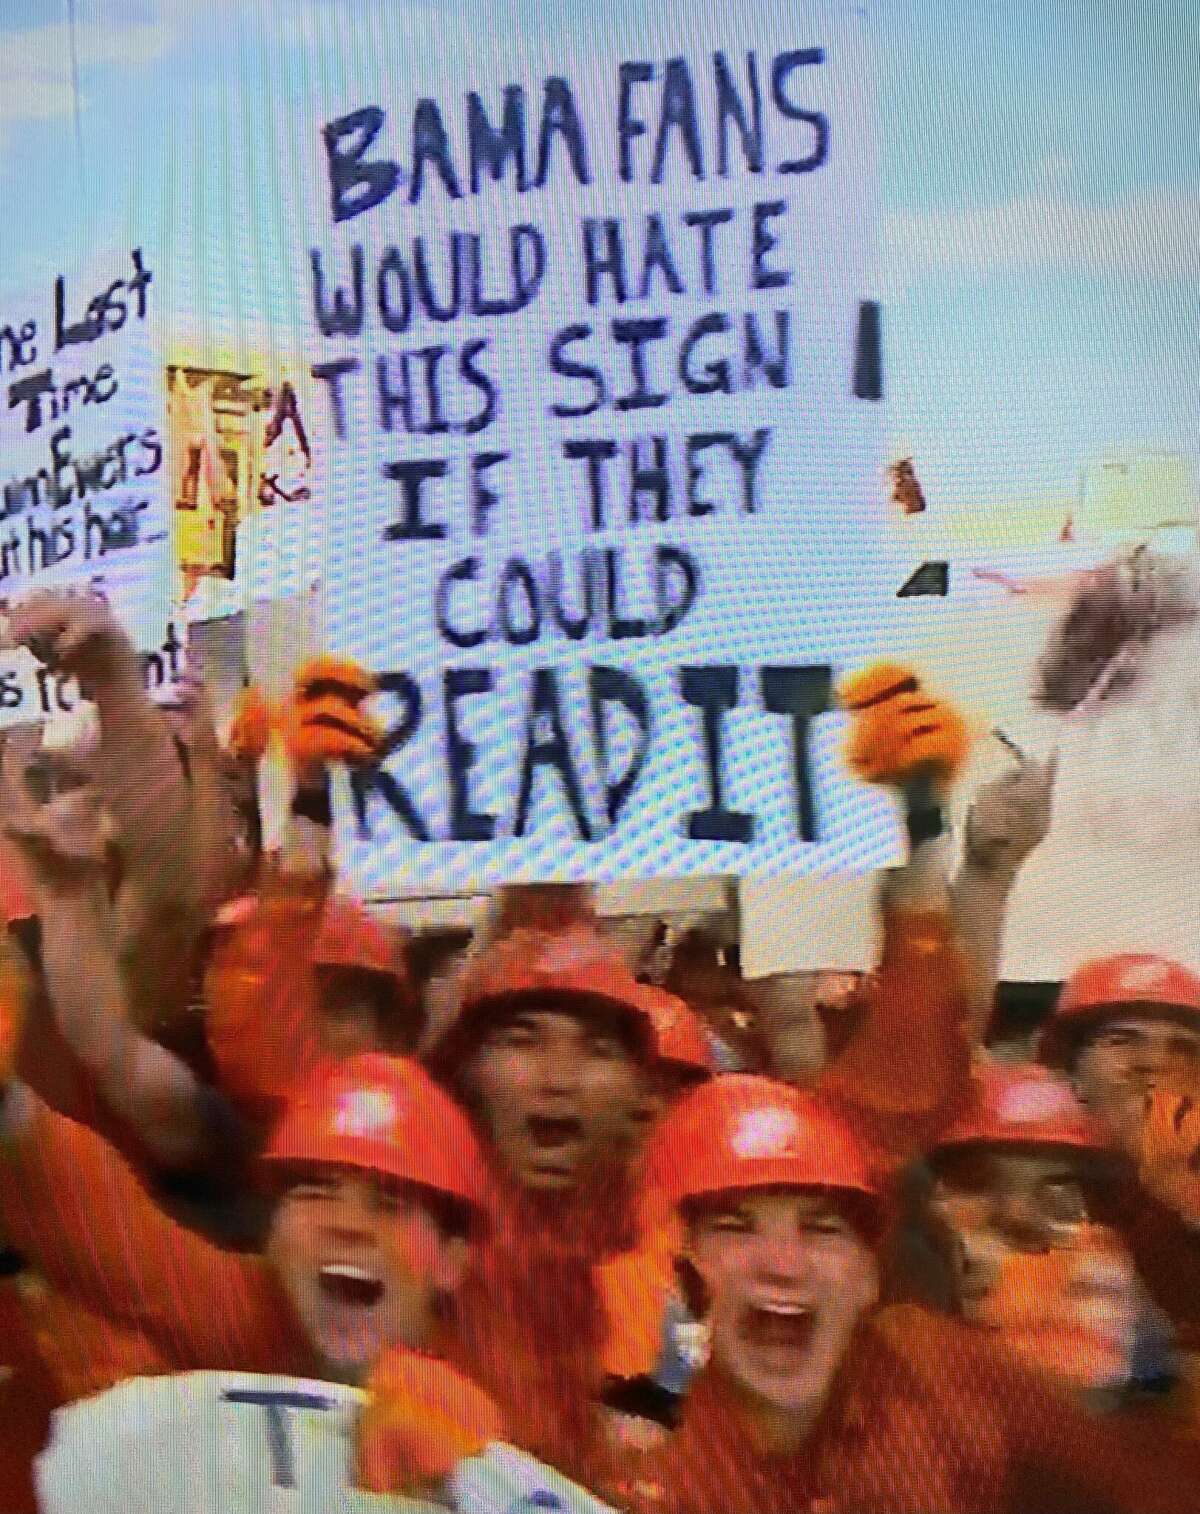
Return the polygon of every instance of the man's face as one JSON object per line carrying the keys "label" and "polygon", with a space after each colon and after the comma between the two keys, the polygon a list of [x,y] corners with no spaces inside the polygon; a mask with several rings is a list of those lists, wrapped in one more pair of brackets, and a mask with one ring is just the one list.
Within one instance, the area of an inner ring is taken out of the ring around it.
{"label": "man's face", "polygon": [[552,1007],[516,1011],[495,1027],[473,1058],[473,1079],[492,1141],[512,1176],[527,1189],[550,1191],[572,1188],[614,1160],[627,1157],[646,1090],[643,1066],[612,1018]]}
{"label": "man's face", "polygon": [[468,1252],[465,1239],[447,1236],[428,1209],[412,1196],[409,1186],[371,1175],[317,1167],[289,1186],[273,1219],[266,1252],[318,1356],[333,1380],[359,1382],[385,1348],[397,1344],[418,1348],[428,1346],[435,1322],[437,1294],[454,1292],[461,1280]]}
{"label": "man's face", "polygon": [[930,1207],[950,1257],[957,1304],[965,1319],[975,1320],[995,1285],[1005,1260],[1013,1254],[1041,1254],[1070,1236],[1088,1219],[1087,1176],[1079,1160],[1066,1151],[1013,1151],[987,1147],[963,1150],[946,1163],[936,1181]]}
{"label": "man's face", "polygon": [[878,1297],[878,1272],[873,1252],[838,1208],[826,1198],[793,1190],[731,1196],[728,1203],[708,1208],[692,1227],[691,1260],[709,1297],[713,1361],[752,1405],[777,1415],[811,1417],[828,1396],[859,1317]]}
{"label": "man's face", "polygon": [[1137,1155],[1145,1116],[1146,1096],[1156,1088],[1194,1084],[1200,1072],[1200,1026],[1187,1026],[1162,1018],[1132,1014],[1106,1019],[1090,1035],[1078,1053],[1073,1072],[1073,1083],[1080,1098],[1107,1128],[1115,1141],[1129,1154]]}

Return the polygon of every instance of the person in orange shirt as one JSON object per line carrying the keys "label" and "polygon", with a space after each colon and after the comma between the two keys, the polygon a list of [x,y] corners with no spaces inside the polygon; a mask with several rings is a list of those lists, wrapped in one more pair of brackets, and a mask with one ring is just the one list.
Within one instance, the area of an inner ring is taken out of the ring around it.
{"label": "person in orange shirt", "polygon": [[1128,1213],[1128,1170],[1103,1128],[1078,1102],[1067,1084],[1037,1065],[984,1063],[975,1069],[973,1105],[947,1130],[928,1156],[933,1186],[925,1201],[925,1218],[950,1275],[953,1311],[967,1321],[1003,1331],[1007,1343],[1098,1405],[1115,1406],[1134,1381],[1136,1347],[1149,1305],[1123,1232]]}
{"label": "person in orange shirt", "polygon": [[327,1063],[370,1049],[403,1054],[415,1045],[419,1016],[399,937],[375,920],[356,900],[328,893],[325,881],[280,875],[263,881],[258,895],[226,910],[207,976],[206,1034],[221,1089],[255,1120],[270,1122],[293,1091]]}
{"label": "person in orange shirt", "polygon": [[[1131,1162],[1146,1171],[1147,1116],[1158,1105],[1178,1095],[1194,1097],[1200,1090],[1200,976],[1181,964],[1147,953],[1125,953],[1085,963],[1066,981],[1039,1045],[1039,1060],[1068,1074],[1079,1096]],[[1190,1352],[1200,1351],[1200,1232],[1193,1216],[1181,1211],[1169,1193],[1151,1181],[1143,1185],[1128,1236],[1139,1271],[1157,1302],[1174,1323],[1182,1344]]]}
{"label": "person in orange shirt", "polygon": [[362,1380],[386,1346],[429,1351],[440,1344],[444,1300],[457,1290],[486,1205],[486,1172],[469,1123],[416,1063],[375,1054],[350,1059],[297,1093],[272,1135],[262,1165],[277,1197],[263,1256],[228,1253],[166,1219],[119,1156],[92,1131],[52,1112],[19,1082],[5,1085],[0,1130],[0,1217],[10,1240],[59,1292],[121,1328],[141,1334],[161,1353],[162,1370],[216,1369],[284,1373],[354,1383]]}
{"label": "person in orange shirt", "polygon": [[468,960],[459,983],[457,1015],[437,1028],[423,1055],[434,1074],[467,1107],[481,1136],[494,1180],[493,1224],[459,1298],[461,1361],[498,1401],[521,1448],[583,1480],[605,1436],[599,1405],[607,1324],[597,1268],[638,1243],[635,1172],[655,1063],[654,1021],[649,1004],[661,1005],[661,991],[638,982],[623,956],[586,920],[556,930],[510,929]]}
{"label": "person in orange shirt", "polygon": [[[651,1195],[647,1195],[639,1221],[637,1247],[600,1264],[597,1274],[609,1326],[601,1360],[609,1384],[604,1401],[615,1410],[635,1413],[661,1399],[652,1378],[659,1365],[673,1310],[679,1303],[674,1261],[678,1248],[678,1221]],[[653,1059],[649,1074],[650,1095],[637,1113],[647,1134],[659,1117],[690,1090],[717,1072],[711,1041],[701,1020],[680,999],[648,985],[642,1000],[653,1024]]]}
{"label": "person in orange shirt", "polygon": [[361,707],[374,688],[373,678],[355,664],[321,656],[300,667],[292,694],[281,710],[272,713],[251,692],[234,726],[233,745],[253,759],[266,754],[274,727],[280,730],[295,785],[288,828],[280,855],[264,866],[256,893],[231,902],[222,912],[205,981],[207,1041],[221,1086],[251,1117],[269,1124],[294,1089],[323,1064],[367,1049],[403,1054],[413,1051],[422,1021],[399,934],[375,919],[360,903],[332,892],[330,770],[333,765],[368,766],[376,757],[379,731]]}
{"label": "person in orange shirt", "polygon": [[1021,1514],[1086,1509],[1171,1514],[1187,1504],[1196,1474],[1195,1460],[1092,1417],[977,1331],[914,1306],[880,1307],[880,1251],[891,1203],[868,1151],[823,1097],[754,1075],[733,1075],[701,1087],[667,1117],[656,1136],[650,1164],[654,1180],[677,1207],[686,1225],[685,1263],[709,1328],[709,1360],[685,1401],[680,1428],[664,1446],[626,1465],[611,1492],[615,1502],[649,1514],[723,1514],[738,1508],[781,1514],[803,1509],[829,1514]]}

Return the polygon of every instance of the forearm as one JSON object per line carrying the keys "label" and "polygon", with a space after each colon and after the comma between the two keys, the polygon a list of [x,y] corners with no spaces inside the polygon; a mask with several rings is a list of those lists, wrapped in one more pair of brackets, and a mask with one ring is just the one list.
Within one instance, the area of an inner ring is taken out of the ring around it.
{"label": "forearm", "polygon": [[195,894],[191,850],[191,791],[166,722],[146,697],[139,679],[127,671],[105,680],[91,691],[99,712],[101,737],[97,763],[99,788],[118,827],[129,880],[136,880],[148,898],[159,898],[190,907]]}
{"label": "forearm", "polygon": [[993,1011],[996,986],[999,978],[1005,915],[1015,876],[1015,870],[982,866],[968,858],[963,863],[954,881],[951,893],[953,917],[966,962],[969,1003],[967,1025],[972,1044],[978,1045],[984,1040]]}
{"label": "forearm", "polygon": [[111,948],[112,923],[102,891],[95,885],[83,890],[55,893],[43,905],[43,958],[47,984],[59,1029],[73,1052],[94,1077],[106,1106],[134,1129],[150,1154],[166,1166],[192,1165],[205,1155],[206,1138],[197,1082],[185,1064],[130,1023],[129,1008],[121,976]]}
{"label": "forearm", "polygon": [[939,914],[949,917],[951,912],[951,896],[948,878],[948,837],[939,835],[912,847],[908,861],[903,866],[883,871],[880,886],[880,906],[884,912],[891,910]]}
{"label": "forearm", "polygon": [[239,826],[236,807],[222,777],[219,754],[193,748],[191,754],[192,828],[196,891],[202,916],[206,921],[232,895],[239,872],[236,840]]}

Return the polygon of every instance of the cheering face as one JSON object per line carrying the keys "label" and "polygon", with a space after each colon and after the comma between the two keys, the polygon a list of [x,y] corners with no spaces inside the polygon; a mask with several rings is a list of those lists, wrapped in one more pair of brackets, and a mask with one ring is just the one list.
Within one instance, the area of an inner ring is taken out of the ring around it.
{"label": "cheering face", "polygon": [[711,1206],[693,1223],[690,1258],[709,1298],[713,1362],[754,1410],[771,1417],[794,1418],[806,1428],[830,1392],[860,1316],[877,1299],[879,1282],[875,1255],[849,1221],[827,1197],[796,1191],[766,1191],[731,1196],[727,1203]]}
{"label": "cheering face", "polygon": [[512,1177],[527,1190],[551,1191],[574,1188],[615,1160],[626,1160],[646,1095],[646,1070],[615,1015],[586,1014],[565,1007],[522,1010],[506,1018],[489,1034],[473,1060],[473,1082],[493,1144]]}
{"label": "cheering face", "polygon": [[287,1189],[274,1218],[267,1253],[325,1370],[333,1380],[358,1383],[387,1346],[398,1345],[420,1348],[428,1345],[435,1327],[437,1298],[458,1288],[466,1262],[467,1241],[446,1235],[435,1216],[406,1185],[372,1175],[318,1167],[306,1172]]}
{"label": "cheering face", "polygon": [[1079,1097],[1108,1128],[1114,1140],[1130,1155],[1137,1155],[1145,1116],[1147,1096],[1158,1088],[1194,1088],[1200,1080],[1200,1027],[1148,1016],[1126,1015],[1103,1022],[1080,1049],[1072,1075]]}
{"label": "cheering face", "polygon": [[973,1320],[996,1283],[1004,1260],[1013,1253],[1037,1254],[1065,1241],[1088,1219],[1086,1171],[1078,1157],[1065,1150],[1009,1150],[983,1147],[966,1149],[943,1161],[930,1203],[931,1216],[940,1231],[951,1263],[958,1308],[965,1318]]}

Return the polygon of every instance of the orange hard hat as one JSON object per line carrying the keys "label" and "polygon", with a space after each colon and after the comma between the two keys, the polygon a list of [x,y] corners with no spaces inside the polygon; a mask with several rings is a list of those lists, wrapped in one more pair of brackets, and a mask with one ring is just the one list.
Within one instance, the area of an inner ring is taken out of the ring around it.
{"label": "orange hard hat", "polygon": [[1102,1152],[1110,1151],[1112,1146],[1103,1129],[1078,1100],[1068,1085],[1046,1068],[1028,1064],[1017,1066],[992,1063],[977,1067],[973,1075],[974,1093],[970,1106],[934,1144],[932,1155],[968,1146],[1055,1146]]}
{"label": "orange hard hat", "polygon": [[661,989],[642,984],[642,1001],[652,1023],[655,1060],[665,1067],[697,1080],[706,1079],[716,1074],[717,1066],[711,1043],[700,1018],[683,1000]]}
{"label": "orange hard hat", "polygon": [[1082,965],[1065,981],[1051,1018],[1042,1033],[1038,1059],[1050,1065],[1066,1065],[1086,1030],[1098,1021],[1124,1011],[1200,1022],[1200,976],[1181,964],[1153,954],[1127,953],[1096,959]]}
{"label": "orange hard hat", "polygon": [[836,1191],[868,1203],[876,1212],[883,1194],[866,1152],[844,1120],[819,1096],[758,1074],[731,1074],[712,1079],[689,1094],[660,1122],[646,1159],[649,1181],[673,1207],[714,1194],[781,1186]]}
{"label": "orange hard hat", "polygon": [[345,1167],[410,1182],[481,1211],[486,1207],[487,1181],[484,1159],[466,1115],[416,1061],[369,1052],[326,1067],[289,1101],[286,1111],[273,1132],[262,1160],[270,1166],[320,1163]]}
{"label": "orange hard hat", "polygon": [[616,1010],[632,1029],[650,1057],[655,1045],[654,1015],[649,1005],[660,992],[638,981],[625,959],[592,925],[580,923],[562,930],[518,929],[501,936],[466,965],[459,981],[456,1013],[439,1032],[428,1050],[433,1062],[444,1065],[467,1053],[495,1015],[529,1000],[553,1001],[555,1006]]}
{"label": "orange hard hat", "polygon": [[340,967],[374,973],[393,979],[406,995],[412,991],[404,961],[402,936],[382,924],[354,899],[332,894],[326,902],[310,959],[315,967]]}

